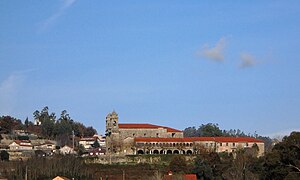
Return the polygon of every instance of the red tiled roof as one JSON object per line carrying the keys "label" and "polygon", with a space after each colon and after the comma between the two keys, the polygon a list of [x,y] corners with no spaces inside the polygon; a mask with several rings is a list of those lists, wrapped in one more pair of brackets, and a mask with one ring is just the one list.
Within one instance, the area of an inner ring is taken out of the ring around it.
{"label": "red tiled roof", "polygon": [[185,180],[197,180],[197,178],[196,174],[185,174],[183,175],[184,179]]}
{"label": "red tiled roof", "polygon": [[219,142],[262,142],[264,141],[260,140],[250,137],[215,137],[216,141]]}
{"label": "red tiled roof", "polygon": [[135,138],[135,142],[194,142],[189,138],[145,138],[141,137],[143,138]]}
{"label": "red tiled roof", "polygon": [[162,128],[167,129],[167,132],[182,132],[182,131],[168,127],[161,126],[150,124],[119,124],[119,128],[126,129],[155,129]]}
{"label": "red tiled roof", "polygon": [[31,142],[30,140],[15,140],[14,142],[20,146],[23,146],[32,147]]}
{"label": "red tiled roof", "polygon": [[31,141],[29,140],[15,140],[16,143],[31,143]]}
{"label": "red tiled roof", "polygon": [[186,142],[203,141],[208,141],[225,142],[264,142],[262,141],[254,138],[246,137],[195,137],[177,138],[145,138],[141,137],[143,138],[135,138],[135,142]]}
{"label": "red tiled roof", "polygon": [[95,141],[97,139],[93,137],[87,137],[85,138],[81,138],[80,141]]}

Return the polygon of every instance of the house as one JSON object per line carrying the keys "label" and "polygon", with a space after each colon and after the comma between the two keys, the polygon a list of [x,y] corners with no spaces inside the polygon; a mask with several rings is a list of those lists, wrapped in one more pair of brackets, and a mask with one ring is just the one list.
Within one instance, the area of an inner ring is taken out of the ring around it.
{"label": "house", "polygon": [[56,144],[50,141],[45,141],[45,142],[34,146],[34,149],[37,150],[46,150],[51,151],[55,150]]}
{"label": "house", "polygon": [[69,154],[76,154],[76,153],[73,148],[70,147],[66,145],[65,146],[59,149],[59,153],[64,155]]}
{"label": "house", "polygon": [[184,174],[183,177],[184,180],[197,180],[197,178],[196,174]]}
{"label": "house", "polygon": [[81,138],[79,141],[79,145],[81,145],[86,149],[94,148],[92,146],[95,142],[97,139],[94,137],[88,137],[86,138]]}
{"label": "house", "polygon": [[20,136],[28,136],[29,134],[30,133],[24,130],[22,130],[16,129],[18,130],[13,130],[13,133]]}
{"label": "house", "polygon": [[196,174],[184,174],[180,175],[182,174],[173,175],[172,171],[169,171],[167,175],[164,175],[163,180],[171,180],[175,179],[190,180],[197,180],[197,178]]}
{"label": "house", "polygon": [[56,176],[56,177],[51,180],[69,180],[71,179],[61,176]]}
{"label": "house", "polygon": [[9,143],[9,149],[12,151],[19,151],[28,150],[32,150],[33,148],[33,147],[30,140],[17,140],[13,141],[10,145]]}

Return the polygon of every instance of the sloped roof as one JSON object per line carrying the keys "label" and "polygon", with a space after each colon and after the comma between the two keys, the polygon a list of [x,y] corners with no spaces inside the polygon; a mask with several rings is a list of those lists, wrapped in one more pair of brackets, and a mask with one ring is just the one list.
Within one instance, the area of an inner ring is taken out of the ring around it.
{"label": "sloped roof", "polygon": [[182,131],[172,128],[168,127],[155,125],[151,124],[119,124],[119,128],[124,129],[155,129],[162,128],[167,129],[167,132],[182,132]]}
{"label": "sloped roof", "polygon": [[142,138],[136,138],[134,139],[136,143],[137,142],[194,142],[189,138],[146,138],[140,137]]}
{"label": "sloped roof", "polygon": [[56,177],[52,179],[54,180],[71,180],[69,178],[61,176],[56,176]]}
{"label": "sloped roof", "polygon": [[246,137],[195,137],[177,138],[146,138],[142,137],[140,138],[135,138],[135,142],[189,142],[202,141],[206,141],[225,142],[263,142],[262,140],[254,139],[256,138]]}
{"label": "sloped roof", "polygon": [[9,146],[12,145],[13,142],[14,142],[20,146],[23,146],[32,147],[31,141],[29,140],[16,140],[12,142]]}
{"label": "sloped roof", "polygon": [[219,142],[262,142],[264,141],[255,138],[249,137],[215,137],[216,141]]}
{"label": "sloped roof", "polygon": [[86,138],[81,138],[80,141],[94,141],[98,138],[94,137],[84,137]]}
{"label": "sloped roof", "polygon": [[196,174],[185,174],[183,175],[184,179],[185,180],[197,180],[197,178]]}

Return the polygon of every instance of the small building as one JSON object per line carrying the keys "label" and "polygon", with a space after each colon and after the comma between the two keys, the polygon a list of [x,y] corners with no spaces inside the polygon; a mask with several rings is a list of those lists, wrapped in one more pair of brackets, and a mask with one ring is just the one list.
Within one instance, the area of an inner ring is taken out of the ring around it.
{"label": "small building", "polygon": [[89,137],[85,138],[81,138],[79,141],[79,145],[82,145],[85,149],[89,149],[94,148],[92,146],[95,142],[97,139],[96,137]]}
{"label": "small building", "polygon": [[30,133],[24,130],[22,130],[16,129],[18,130],[13,130],[13,133],[20,136],[28,136],[29,134]]}
{"label": "small building", "polygon": [[56,177],[51,180],[69,180],[71,179],[61,176],[56,176]]}
{"label": "small building", "polygon": [[45,142],[34,146],[34,149],[37,150],[46,150],[51,151],[55,150],[56,144],[49,141],[45,141]]}
{"label": "small building", "polygon": [[163,180],[171,180],[175,179],[188,180],[197,180],[197,178],[196,174],[180,174],[174,175],[172,171],[169,171],[167,175],[164,175]]}
{"label": "small building", "polygon": [[33,148],[33,147],[30,140],[17,140],[13,141],[10,145],[9,143],[9,149],[12,151],[19,151],[28,150],[32,150]]}
{"label": "small building", "polygon": [[64,155],[71,154],[76,154],[76,153],[73,148],[70,147],[66,145],[64,146],[63,147],[59,149],[59,153]]}

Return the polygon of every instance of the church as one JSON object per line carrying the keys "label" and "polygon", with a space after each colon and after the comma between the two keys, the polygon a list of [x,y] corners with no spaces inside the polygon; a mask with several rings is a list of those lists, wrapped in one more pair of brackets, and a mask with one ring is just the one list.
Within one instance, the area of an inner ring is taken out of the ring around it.
{"label": "church", "polygon": [[250,137],[183,137],[183,131],[168,127],[150,124],[125,124],[119,123],[118,114],[114,111],[106,116],[106,154],[122,154],[126,155],[147,154],[199,154],[205,152],[222,152],[233,153],[239,149],[246,148],[250,148],[254,146],[258,147],[258,156],[264,155],[264,142],[260,140]]}

